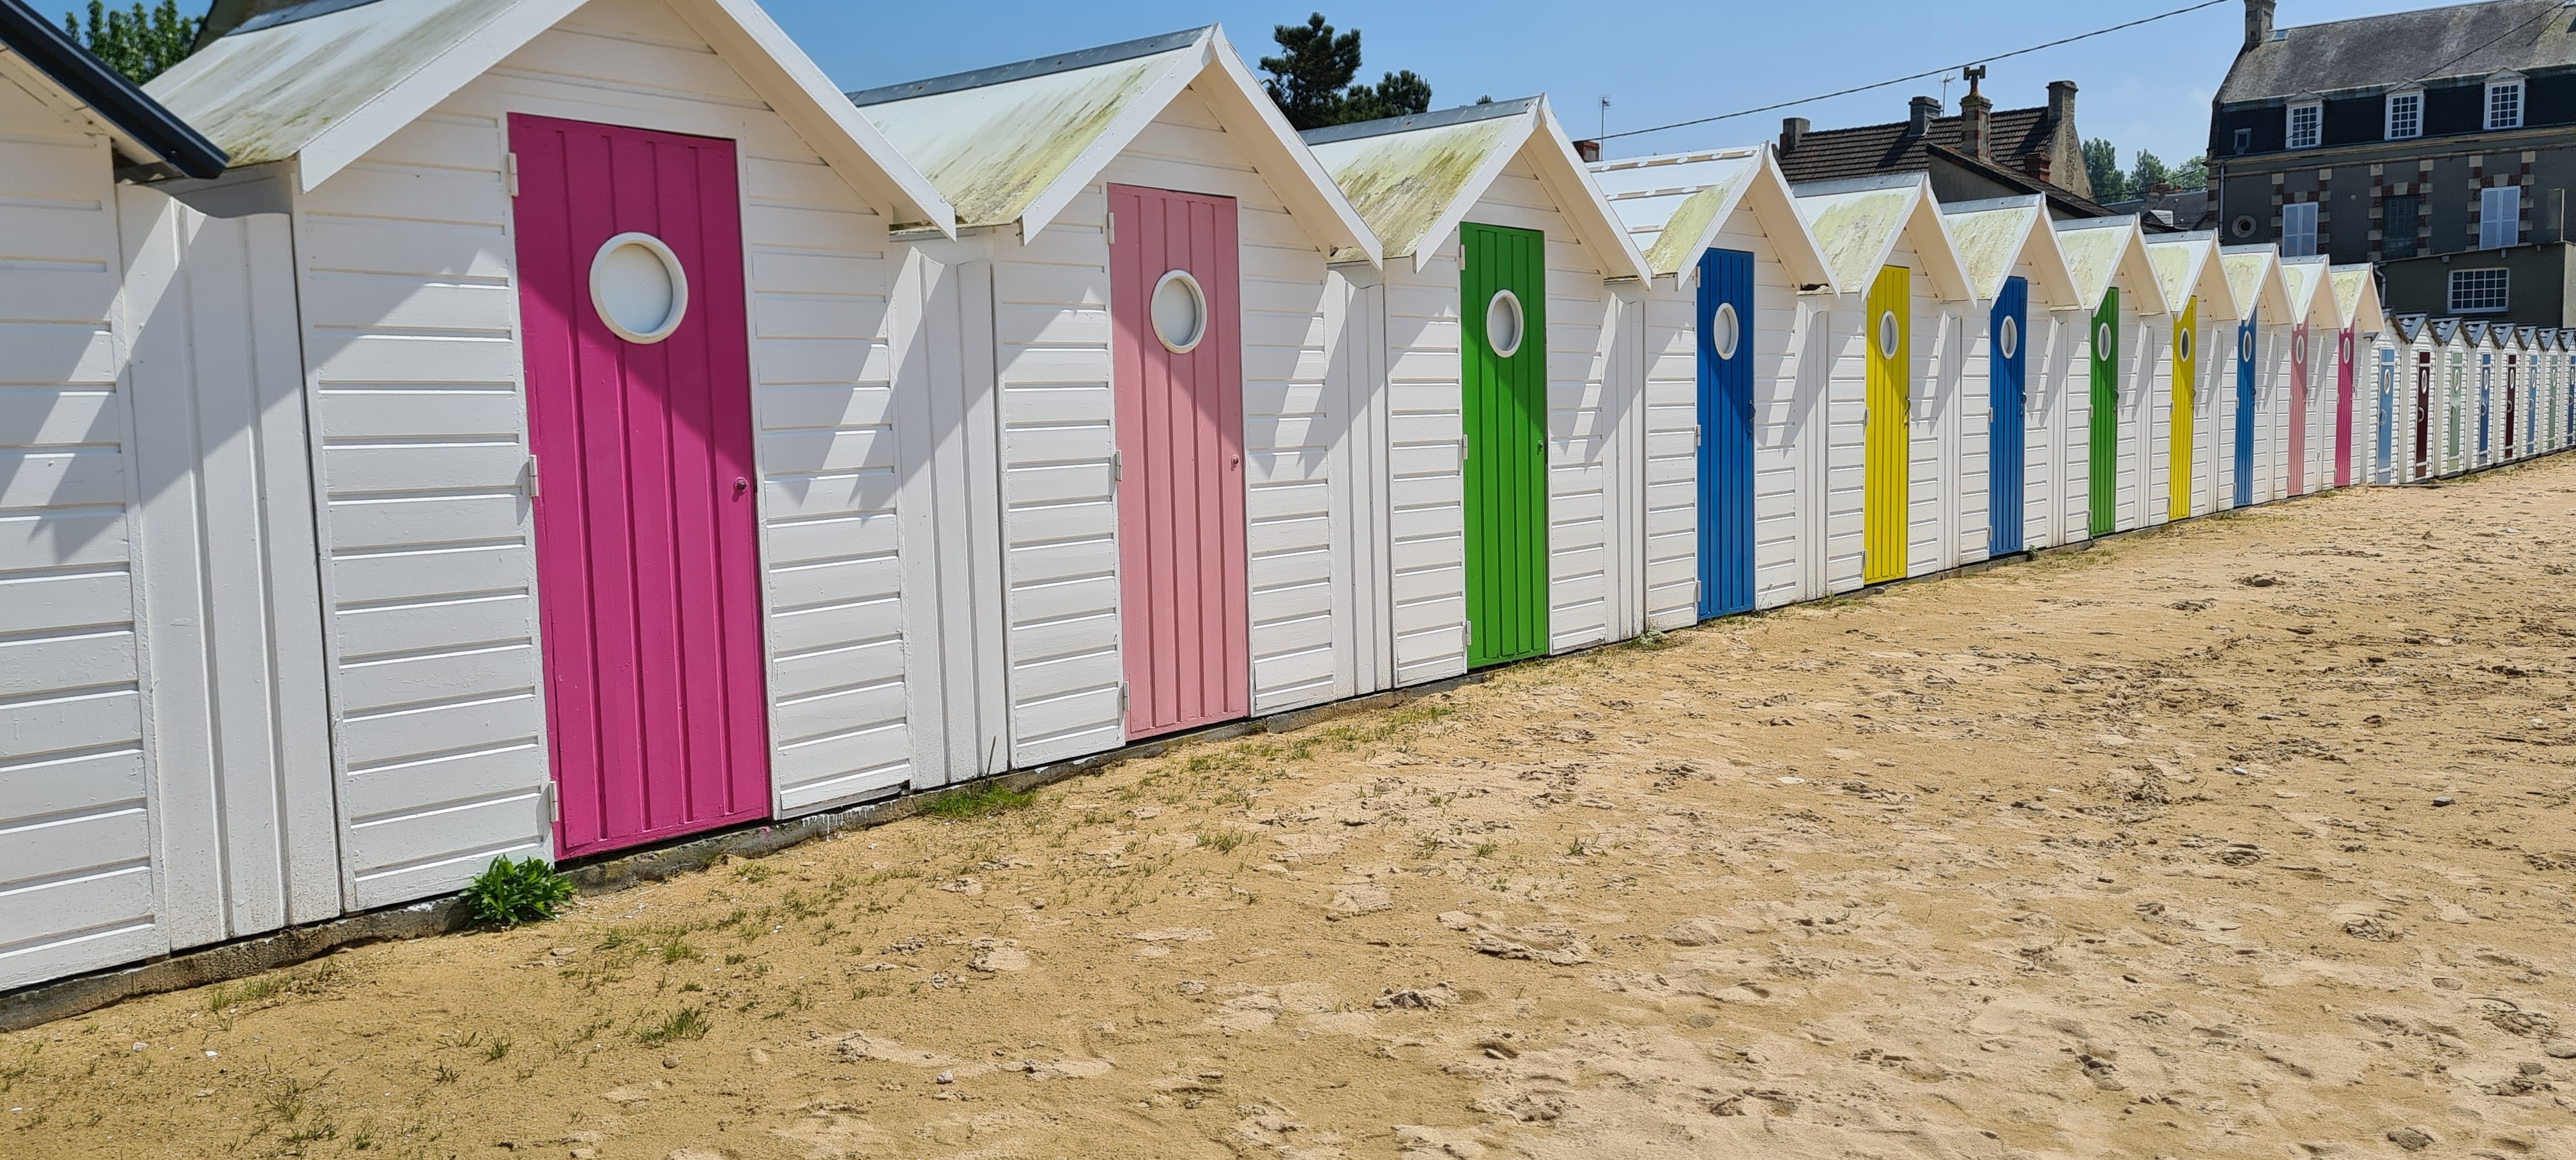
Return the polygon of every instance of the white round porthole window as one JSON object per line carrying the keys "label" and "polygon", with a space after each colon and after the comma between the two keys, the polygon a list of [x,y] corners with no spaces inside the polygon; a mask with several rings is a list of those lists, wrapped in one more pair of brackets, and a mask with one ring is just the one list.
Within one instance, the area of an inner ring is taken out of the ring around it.
{"label": "white round porthole window", "polygon": [[2000,356],[2008,360],[2016,357],[2018,353],[2019,327],[2017,318],[2007,316],[1998,327],[1997,340]]}
{"label": "white round porthole window", "polygon": [[1160,277],[1151,295],[1149,311],[1152,325],[1158,340],[1172,353],[1186,353],[1194,349],[1206,335],[1208,310],[1203,288],[1186,270],[1173,269]]}
{"label": "white round porthole window", "polygon": [[2112,351],[2113,333],[2107,322],[2097,323],[2097,329],[2094,339],[2096,357],[2109,357]]}
{"label": "white round porthole window", "polygon": [[2293,354],[2294,362],[2303,366],[2307,360],[2306,342],[2304,338],[2294,339],[2293,348]]}
{"label": "white round porthole window", "polygon": [[2254,356],[2254,339],[2251,327],[2240,330],[2239,345],[2239,358],[2250,362]]}
{"label": "white round porthole window", "polygon": [[641,344],[659,343],[675,332],[687,314],[688,284],[683,266],[668,245],[650,234],[629,231],[608,239],[597,252],[590,270],[590,294],[597,313],[610,330],[626,341]]}
{"label": "white round porthole window", "polygon": [[2178,354],[2180,358],[2188,360],[2193,356],[2193,345],[2194,337],[2192,332],[2187,329],[2178,332],[2177,337]]}
{"label": "white round porthole window", "polygon": [[1498,357],[1509,358],[1516,354],[1522,342],[1525,324],[1522,305],[1511,290],[1498,290],[1489,301],[1485,315],[1486,338],[1491,349]]}
{"label": "white round porthole window", "polygon": [[1878,325],[1878,344],[1881,357],[1890,359],[1897,357],[1900,337],[1900,327],[1896,316],[1892,311],[1882,312]]}
{"label": "white round porthole window", "polygon": [[1737,313],[1732,303],[1721,303],[1710,319],[1710,335],[1711,347],[1717,358],[1727,360],[1734,358],[1740,339],[1740,325]]}

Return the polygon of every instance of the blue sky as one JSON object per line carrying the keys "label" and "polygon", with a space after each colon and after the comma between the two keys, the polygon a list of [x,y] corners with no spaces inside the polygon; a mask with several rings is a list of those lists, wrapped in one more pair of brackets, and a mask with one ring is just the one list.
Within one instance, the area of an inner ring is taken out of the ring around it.
{"label": "blue sky", "polygon": [[[1409,2],[1340,0],[1322,10],[1337,27],[1363,30],[1364,78],[1409,67],[1434,85],[1434,107],[1547,92],[1576,136],[1599,131],[1599,98],[1610,97],[1609,128],[1615,132],[1797,98],[1945,66],[2184,6],[2193,0],[2070,3],[2035,0],[1707,0]],[[1025,0],[939,0],[931,5],[843,0],[763,0],[773,15],[843,88],[853,89],[947,73],[1214,22],[1221,23],[1250,62],[1271,48],[1271,27],[1304,20],[1314,3],[1166,0],[1071,4]],[[2003,108],[2041,104],[2052,78],[2078,82],[2078,129],[2117,144],[2124,164],[2141,147],[2175,163],[2204,149],[2210,97],[2242,39],[2242,5],[2232,0],[2196,13],[1992,65],[1985,91]],[[1782,115],[1804,115],[1821,128],[1901,120],[1910,95],[1944,93],[1935,79],[1692,128],[1612,141],[1611,156],[1753,142],[1775,136]],[[2286,26],[2424,6],[2404,0],[2281,0],[2278,22]],[[205,0],[183,0],[183,8],[202,11]]]}

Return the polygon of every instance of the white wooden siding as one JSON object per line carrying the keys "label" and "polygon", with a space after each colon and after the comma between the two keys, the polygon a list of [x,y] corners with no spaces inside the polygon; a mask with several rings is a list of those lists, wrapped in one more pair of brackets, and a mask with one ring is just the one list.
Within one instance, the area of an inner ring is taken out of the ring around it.
{"label": "white wooden siding", "polygon": [[1384,281],[1379,269],[1357,265],[1330,270],[1324,304],[1328,362],[1327,377],[1340,413],[1349,416],[1334,477],[1342,484],[1335,532],[1336,586],[1347,593],[1337,629],[1337,648],[1346,650],[1350,661],[1342,695],[1358,695],[1393,688],[1397,683],[1395,634],[1391,593],[1390,412]]}
{"label": "white wooden siding", "polygon": [[1907,502],[1907,575],[1930,575],[1956,566],[1956,506],[1964,480],[1956,469],[1963,402],[1965,310],[1962,305],[1940,300],[1927,273],[1918,261],[1909,272],[1909,370],[1907,432],[1908,483]]}
{"label": "white wooden siding", "polygon": [[131,389],[153,403],[134,414],[148,749],[167,926],[173,947],[192,946],[332,917],[342,910],[337,817],[334,809],[310,463],[289,220],[282,211],[216,220],[145,186],[122,186],[119,193]]}
{"label": "white wooden siding", "polygon": [[1397,685],[1412,685],[1465,672],[1463,419],[1461,409],[1459,285],[1456,244],[1445,246],[1417,273],[1408,259],[1388,261],[1384,297],[1388,412],[1391,599]]}
{"label": "white wooden siding", "polygon": [[129,385],[120,381],[117,324],[121,259],[108,143],[9,83],[0,85],[0,239],[0,504],[0,776],[0,988],[147,957],[171,945],[161,918],[144,747],[131,512],[140,488],[129,469]]}
{"label": "white wooden siding", "polygon": [[[1120,679],[1116,518],[1111,475],[1113,434],[1105,189],[1094,184],[1025,247],[1001,249],[994,260],[994,338],[999,381],[1012,762],[1025,766],[1113,748],[1126,740],[1118,699]],[[1183,92],[1102,172],[1101,181],[1234,198],[1240,243],[1253,711],[1270,712],[1347,695],[1351,669],[1343,611],[1352,590],[1336,583],[1335,539],[1350,503],[1336,474],[1347,417],[1335,409],[1348,395],[1328,382],[1324,253],[1194,90]]]}
{"label": "white wooden siding", "polygon": [[897,787],[910,778],[886,322],[891,275],[882,222],[683,20],[658,0],[597,0],[304,197],[296,219],[323,503],[348,901],[367,907],[454,889],[494,856],[547,852],[546,759],[530,528],[524,492],[525,417],[505,161],[508,113],[519,112],[735,139],[740,157],[763,538],[775,806],[785,813]]}

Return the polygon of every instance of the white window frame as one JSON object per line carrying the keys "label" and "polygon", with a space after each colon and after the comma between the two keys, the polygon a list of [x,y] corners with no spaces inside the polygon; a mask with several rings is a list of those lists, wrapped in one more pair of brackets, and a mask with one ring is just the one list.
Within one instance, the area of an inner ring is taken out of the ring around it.
{"label": "white window frame", "polygon": [[[2310,100],[2289,103],[2285,111],[2285,149],[2315,149],[2321,144],[2322,122],[2322,101]],[[2300,125],[2302,112],[2310,114],[2306,136],[2302,139]]]}
{"label": "white window frame", "polygon": [[2318,237],[2318,202],[2291,202],[2281,205],[2280,253],[2285,257],[2302,257],[2317,253]]}
{"label": "white window frame", "polygon": [[[2502,313],[2510,308],[2510,269],[2500,268],[2456,269],[2449,271],[2446,287],[2446,300],[2451,314]],[[2492,279],[2478,278],[2478,284],[2467,287],[2469,293],[2478,297],[2463,299],[2464,279],[2473,276],[2493,275]]]}
{"label": "white window frame", "polygon": [[[2503,73],[2487,79],[2482,95],[2483,125],[2489,131],[2522,128],[2526,120],[2527,93],[2523,79],[2518,73]],[[2499,100],[2509,103],[2509,113],[2499,117]]]}
{"label": "white window frame", "polygon": [[[2424,90],[2419,87],[2408,87],[2391,92],[2386,99],[2384,119],[2384,140],[2403,140],[2419,138],[2423,132]],[[2401,109],[2405,111],[2401,123]]]}
{"label": "white window frame", "polygon": [[2520,244],[2521,187],[2517,184],[2486,187],[2480,190],[2479,221],[2479,249],[2498,249]]}

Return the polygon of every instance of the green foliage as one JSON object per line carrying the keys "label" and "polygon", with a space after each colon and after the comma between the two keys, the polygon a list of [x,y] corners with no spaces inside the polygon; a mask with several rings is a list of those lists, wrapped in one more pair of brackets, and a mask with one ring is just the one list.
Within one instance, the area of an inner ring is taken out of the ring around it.
{"label": "green foliage", "polygon": [[1034,791],[1014,790],[999,784],[989,782],[935,798],[924,807],[923,812],[935,817],[956,820],[993,816],[1025,808],[1034,803],[1036,796]]}
{"label": "green foliage", "polygon": [[575,892],[572,881],[554,872],[550,864],[532,857],[514,863],[506,857],[496,858],[462,893],[473,920],[483,926],[509,927],[553,918],[556,908],[571,898]]}
{"label": "green foliage", "polygon": [[2109,202],[2144,197],[2157,186],[2166,185],[2178,191],[2204,188],[2207,183],[2206,157],[2195,156],[2178,166],[2169,166],[2150,151],[2141,150],[2136,153],[2131,167],[2125,171],[2119,166],[2117,149],[2106,139],[2093,139],[2083,143],[2082,149],[2087,176],[2092,185],[2094,201]]}
{"label": "green foliage", "polygon": [[2127,178],[2118,165],[2116,148],[2105,138],[2084,141],[2081,148],[2087,177],[2091,184],[2093,199],[2104,202],[2122,200],[2128,197]]}
{"label": "green foliage", "polygon": [[701,1007],[685,1007],[672,1012],[658,1024],[636,1028],[634,1037],[638,1043],[647,1046],[659,1046],[681,1041],[703,1039],[712,1026]]}
{"label": "green foliage", "polygon": [[190,55],[200,24],[200,18],[179,16],[176,0],[160,0],[158,7],[147,13],[141,0],[136,0],[129,13],[109,9],[101,0],[89,0],[85,30],[73,13],[65,13],[63,24],[68,34],[104,63],[139,84],[149,80]]}
{"label": "green foliage", "polygon": [[1409,70],[1387,72],[1375,86],[1354,83],[1361,66],[1361,33],[1356,29],[1338,34],[1321,13],[1313,13],[1305,25],[1278,25],[1273,37],[1283,51],[1281,56],[1261,58],[1258,65],[1268,75],[1262,85],[1296,130],[1303,130],[1423,112],[1429,109],[1432,91],[1428,81]]}

